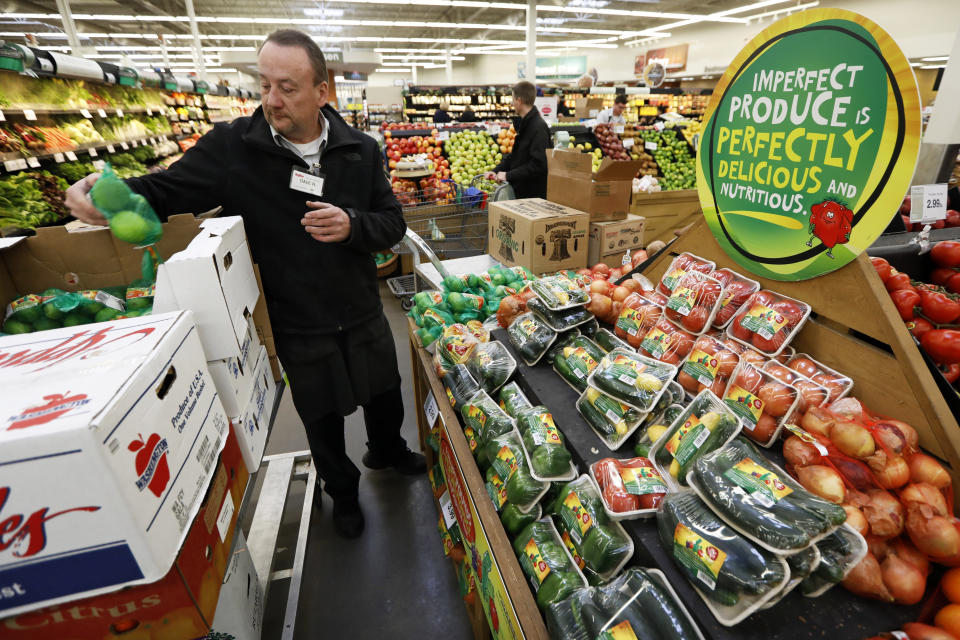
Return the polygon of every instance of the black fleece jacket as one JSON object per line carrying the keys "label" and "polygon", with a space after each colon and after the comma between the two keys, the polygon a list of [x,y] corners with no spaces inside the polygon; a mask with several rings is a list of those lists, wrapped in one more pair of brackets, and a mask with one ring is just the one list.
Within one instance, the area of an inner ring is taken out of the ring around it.
{"label": "black fleece jacket", "polygon": [[534,107],[522,118],[515,118],[514,125],[517,133],[512,153],[506,155],[494,170],[495,172],[504,171],[508,182],[513,188],[517,198],[545,198],[547,189],[547,165],[546,150],[550,145],[549,127],[540,114],[538,108]]}
{"label": "black fleece jacket", "polygon": [[[374,258],[371,253],[392,247],[403,237],[406,227],[400,206],[391,189],[376,142],[367,135],[348,126],[336,111],[328,106],[322,110],[329,124],[329,137],[319,165],[326,179],[321,198],[289,188],[292,167],[305,168],[306,164],[298,155],[275,144],[260,107],[252,116],[239,118],[227,124],[218,124],[167,171],[127,180],[129,187],[146,197],[161,218],[184,212],[198,213],[223,205],[225,215],[241,215],[254,259],[260,268],[268,307],[275,332],[330,335],[373,319],[382,312]],[[343,208],[351,217],[351,236],[343,243],[323,243],[313,239],[299,222],[307,211],[306,200],[319,200]]]}

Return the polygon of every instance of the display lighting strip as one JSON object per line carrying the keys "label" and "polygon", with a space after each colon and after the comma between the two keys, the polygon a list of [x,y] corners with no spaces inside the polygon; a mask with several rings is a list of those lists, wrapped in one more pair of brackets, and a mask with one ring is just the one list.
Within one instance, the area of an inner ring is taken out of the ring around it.
{"label": "display lighting strip", "polygon": [[[381,55],[381,60],[396,60],[423,61],[438,60],[445,61],[448,57],[444,55],[430,55],[400,54],[394,55]],[[463,61],[467,59],[463,56],[455,56],[451,55],[449,59],[453,61]]]}
{"label": "display lighting strip", "polygon": [[[648,30],[655,33],[678,28],[705,21],[713,21],[720,18],[724,18],[748,11],[786,2],[792,0],[762,0],[762,1],[723,11],[713,13],[706,16],[700,16],[695,18],[680,20],[680,21],[654,27]],[[629,33],[621,35],[621,39],[625,39],[633,37],[640,34],[634,33]],[[741,20],[743,23],[749,21],[752,17],[748,16]]]}
{"label": "display lighting strip", "polygon": [[757,21],[770,17],[771,18],[779,15],[786,14],[788,15],[794,12],[816,7],[820,5],[819,0],[805,3],[779,9],[758,14],[754,14],[747,17],[747,20],[751,22],[756,20]]}
{"label": "display lighting strip", "polygon": [[412,69],[408,68],[377,68],[373,73],[410,73]]}
{"label": "display lighting strip", "polygon": [[949,56],[937,56],[935,57],[927,57],[921,58],[921,62],[946,62],[949,60]]}

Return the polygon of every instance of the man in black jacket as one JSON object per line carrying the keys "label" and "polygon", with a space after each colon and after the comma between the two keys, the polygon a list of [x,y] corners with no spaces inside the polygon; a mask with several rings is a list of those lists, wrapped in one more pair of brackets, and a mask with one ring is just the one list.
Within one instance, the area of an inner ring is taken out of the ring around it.
{"label": "man in black jacket", "polygon": [[[359,471],[345,452],[344,417],[363,406],[368,440],[364,464],[373,469],[392,467],[403,473],[423,473],[424,457],[409,450],[400,434],[403,408],[395,346],[381,303],[372,253],[392,246],[402,238],[406,228],[401,209],[388,183],[375,140],[348,126],[327,102],[327,68],[320,49],[308,35],[294,30],[280,30],[267,37],[258,58],[263,104],[252,116],[217,125],[167,171],[128,180],[127,185],[145,197],[162,218],[178,212],[200,212],[222,205],[226,214],[241,215],[255,261],[259,264],[280,359],[288,375],[295,405],[306,429],[312,455],[326,492],[334,498],[333,526],[342,537],[359,537],[365,523],[358,501]],[[66,203],[75,217],[94,224],[106,223],[85,197],[99,175],[94,173],[69,188]]]}
{"label": "man in black jacket", "polygon": [[536,87],[530,82],[522,81],[513,86],[513,107],[520,116],[514,119],[514,127],[517,133],[512,152],[504,157],[488,176],[495,179],[508,182],[513,188],[517,198],[545,198],[547,189],[547,165],[546,150],[550,145],[550,137],[549,128],[534,105],[536,94]]}

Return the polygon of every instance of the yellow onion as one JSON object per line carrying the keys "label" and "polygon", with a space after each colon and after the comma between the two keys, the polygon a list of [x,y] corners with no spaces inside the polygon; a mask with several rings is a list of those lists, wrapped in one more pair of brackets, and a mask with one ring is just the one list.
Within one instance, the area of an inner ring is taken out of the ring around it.
{"label": "yellow onion", "polygon": [[950,486],[952,480],[946,469],[935,458],[919,452],[912,455],[908,458],[908,465],[910,473],[910,480],[913,482],[926,482],[940,489]]}
{"label": "yellow onion", "polygon": [[870,457],[875,451],[875,442],[869,431],[858,423],[847,420],[837,420],[830,431],[830,438],[834,445],[843,453],[849,456],[860,459]]}
{"label": "yellow onion", "polygon": [[954,560],[960,553],[960,533],[957,529],[954,518],[943,516],[935,516],[927,517],[916,503],[912,503],[908,509],[906,524],[906,528],[911,540],[918,549],[935,561]]}
{"label": "yellow onion", "polygon": [[874,555],[868,552],[866,556],[854,567],[843,581],[843,586],[855,594],[888,602],[893,602],[894,598],[885,585],[879,563]]}
{"label": "yellow onion", "polygon": [[810,407],[802,417],[800,426],[807,431],[817,433],[826,437],[830,437],[830,432],[835,422],[833,416],[826,410],[820,407]]}
{"label": "yellow onion", "polygon": [[884,490],[873,490],[866,493],[867,502],[862,508],[870,527],[871,534],[882,538],[887,538],[897,536],[904,530],[904,509],[902,504],[893,496]]}
{"label": "yellow onion", "polygon": [[868,535],[869,531],[869,526],[866,518],[860,509],[851,505],[842,505],[847,515],[846,523],[856,530],[859,533],[864,536]]}
{"label": "yellow onion", "polygon": [[949,514],[945,498],[941,491],[932,485],[927,483],[913,483],[904,488],[900,495],[901,499],[905,504],[916,503],[929,506],[932,513],[941,516],[945,516]]}
{"label": "yellow onion", "polygon": [[925,590],[926,582],[924,574],[914,566],[894,554],[889,554],[882,563],[881,570],[883,582],[897,603],[909,605],[918,603],[922,598]]}
{"label": "yellow onion", "polygon": [[808,490],[818,496],[837,504],[843,503],[845,498],[845,489],[842,477],[833,468],[823,465],[810,465],[803,467],[797,468],[796,472],[800,483]]}
{"label": "yellow onion", "polygon": [[892,454],[887,457],[884,467],[880,470],[873,470],[878,483],[882,488],[891,489],[899,488],[907,483],[910,479],[910,473],[909,468],[904,458],[898,455]]}
{"label": "yellow onion", "polygon": [[786,461],[795,467],[800,467],[816,463],[821,459],[821,455],[814,445],[801,439],[794,435],[792,435],[784,441],[783,452]]}

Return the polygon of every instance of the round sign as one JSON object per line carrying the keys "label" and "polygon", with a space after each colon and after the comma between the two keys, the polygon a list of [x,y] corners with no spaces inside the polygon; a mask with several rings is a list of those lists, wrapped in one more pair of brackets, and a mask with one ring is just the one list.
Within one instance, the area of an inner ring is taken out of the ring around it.
{"label": "round sign", "polygon": [[644,71],[644,79],[648,87],[656,88],[661,86],[666,76],[666,71],[664,65],[658,62],[654,62],[649,64]]}
{"label": "round sign", "polygon": [[912,177],[920,144],[921,118],[919,95],[911,65],[890,36],[870,20],[846,10],[813,9],[782,19],[760,33],[738,55],[719,82],[705,116],[697,165],[698,192],[707,223],[723,249],[740,265],[754,274],[777,280],[803,280],[828,273],[847,264],[874,242],[897,212]]}

